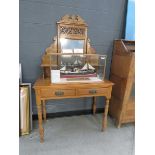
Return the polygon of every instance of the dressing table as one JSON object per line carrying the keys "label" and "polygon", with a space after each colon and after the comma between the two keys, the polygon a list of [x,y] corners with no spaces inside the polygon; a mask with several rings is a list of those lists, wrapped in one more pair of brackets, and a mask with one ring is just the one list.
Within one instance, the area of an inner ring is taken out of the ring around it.
{"label": "dressing table", "polygon": [[[41,68],[42,66],[43,73],[41,77],[37,79],[33,87],[35,91],[37,108],[38,112],[39,129],[40,137],[40,142],[44,142],[44,131],[42,123],[43,119],[46,121],[46,100],[62,99],[67,98],[93,97],[93,115],[96,111],[96,96],[103,96],[106,98],[106,102],[103,115],[102,122],[102,132],[107,126],[107,117],[109,105],[109,101],[111,97],[111,94],[113,83],[103,78],[97,81],[83,81],[77,80],[74,82],[68,82],[70,81],[62,82],[54,83],[52,79],[57,77],[52,75],[52,68],[59,70],[61,69],[58,67],[60,64],[59,59],[59,55],[70,53],[77,53],[81,55],[91,56],[91,61],[92,65],[97,66],[98,63],[94,57],[98,57],[95,50],[91,47],[89,38],[87,36],[87,25],[83,19],[79,16],[75,15],[66,15],[57,23],[58,33],[54,38],[54,42],[46,49],[45,53],[42,57]],[[73,50],[69,50],[73,46],[78,46]],[[105,65],[102,71],[104,76],[105,72]],[[64,41],[68,43],[66,46],[63,46]],[[56,55],[56,57],[52,59],[51,55]],[[64,57],[66,56],[61,56]]]}

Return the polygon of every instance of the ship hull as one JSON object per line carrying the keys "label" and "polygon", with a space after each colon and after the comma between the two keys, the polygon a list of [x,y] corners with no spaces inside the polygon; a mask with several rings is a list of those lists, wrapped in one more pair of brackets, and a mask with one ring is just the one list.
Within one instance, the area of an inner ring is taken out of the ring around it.
{"label": "ship hull", "polygon": [[95,73],[81,74],[67,74],[61,73],[60,76],[60,78],[86,78],[93,77],[97,77],[97,74]]}

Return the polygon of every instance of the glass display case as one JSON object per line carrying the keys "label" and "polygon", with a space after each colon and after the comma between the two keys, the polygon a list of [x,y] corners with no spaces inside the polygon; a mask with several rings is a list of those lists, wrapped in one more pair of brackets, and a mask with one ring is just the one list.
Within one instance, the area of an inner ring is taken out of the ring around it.
{"label": "glass display case", "polygon": [[105,76],[106,60],[106,55],[92,54],[71,53],[70,53],[52,53],[48,55],[50,63],[50,67],[51,75],[50,74],[51,79],[51,83],[55,83],[72,82],[86,82],[103,81]]}

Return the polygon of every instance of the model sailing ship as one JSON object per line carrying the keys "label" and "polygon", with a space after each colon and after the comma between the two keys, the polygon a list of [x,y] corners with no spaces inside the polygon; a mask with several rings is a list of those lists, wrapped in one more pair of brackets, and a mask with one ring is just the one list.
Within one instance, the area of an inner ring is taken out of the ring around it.
{"label": "model sailing ship", "polygon": [[74,63],[69,65],[64,65],[60,70],[60,77],[63,78],[83,78],[96,77],[97,75],[94,67],[92,66],[87,62],[86,62],[84,66],[80,65],[83,63],[80,60],[76,59]]}

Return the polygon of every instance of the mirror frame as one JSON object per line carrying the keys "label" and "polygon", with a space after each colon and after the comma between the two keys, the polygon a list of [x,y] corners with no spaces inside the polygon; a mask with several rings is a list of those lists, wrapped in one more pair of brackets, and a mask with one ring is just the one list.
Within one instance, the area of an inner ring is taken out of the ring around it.
{"label": "mirror frame", "polygon": [[79,16],[77,15],[66,15],[58,22],[57,23],[57,30],[58,36],[57,34],[58,45],[57,49],[58,51],[56,52],[61,53],[61,46],[60,39],[62,38],[74,40],[84,40],[83,54],[86,54],[87,52],[87,27],[88,27],[84,20]]}

